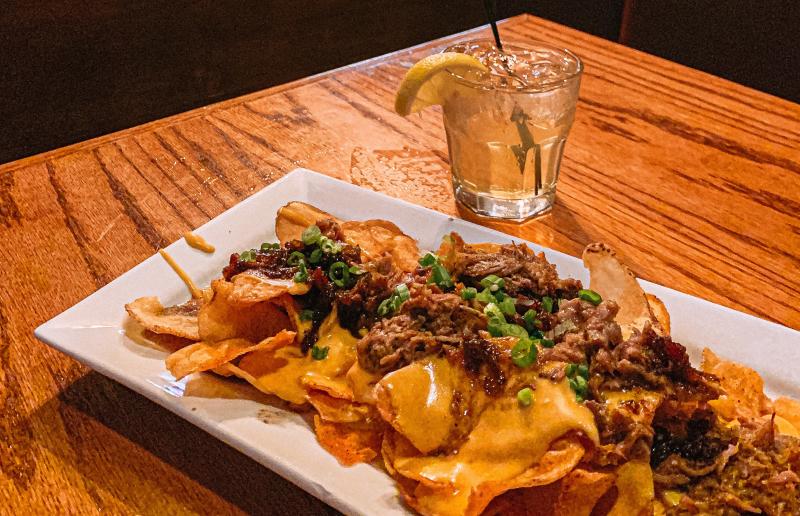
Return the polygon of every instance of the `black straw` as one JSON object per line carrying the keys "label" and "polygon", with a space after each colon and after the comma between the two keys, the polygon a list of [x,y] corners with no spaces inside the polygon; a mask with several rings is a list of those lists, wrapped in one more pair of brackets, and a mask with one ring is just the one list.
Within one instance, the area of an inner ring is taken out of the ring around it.
{"label": "black straw", "polygon": [[497,48],[502,51],[503,49],[497,25],[496,0],[484,0],[484,5],[486,13],[490,23]]}

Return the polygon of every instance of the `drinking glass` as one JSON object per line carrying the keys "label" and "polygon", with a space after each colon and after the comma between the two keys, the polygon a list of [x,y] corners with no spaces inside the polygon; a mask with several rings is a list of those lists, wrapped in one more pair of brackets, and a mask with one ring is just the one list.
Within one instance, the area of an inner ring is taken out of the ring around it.
{"label": "drinking glass", "polygon": [[455,195],[459,202],[480,215],[519,220],[547,213],[553,206],[559,169],[567,136],[573,122],[583,66],[579,58],[570,51],[539,42],[520,43],[505,43],[501,52],[491,40],[472,40],[450,46],[444,51],[465,53],[476,57],[489,69],[489,73],[465,72],[460,75],[448,70],[453,80],[447,82],[450,89],[444,97],[443,115],[448,144]]}

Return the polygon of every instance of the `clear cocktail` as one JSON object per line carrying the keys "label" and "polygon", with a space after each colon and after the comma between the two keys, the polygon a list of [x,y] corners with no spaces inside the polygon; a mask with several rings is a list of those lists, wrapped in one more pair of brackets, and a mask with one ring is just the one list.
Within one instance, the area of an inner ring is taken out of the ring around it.
{"label": "clear cocktail", "polygon": [[456,198],[470,209],[482,215],[515,219],[523,219],[545,213],[552,207],[563,149],[574,117],[582,69],[581,60],[571,52],[541,43],[521,44],[505,44],[501,53],[490,40],[474,40],[452,45],[445,52],[463,53],[475,57],[488,68],[488,72],[473,70],[448,71],[452,80],[446,82],[448,91],[441,96]]}

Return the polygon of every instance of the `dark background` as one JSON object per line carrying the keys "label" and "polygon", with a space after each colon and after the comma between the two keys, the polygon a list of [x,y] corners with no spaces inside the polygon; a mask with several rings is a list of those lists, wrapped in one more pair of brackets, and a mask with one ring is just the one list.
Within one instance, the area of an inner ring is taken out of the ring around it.
{"label": "dark background", "polygon": [[[5,0],[0,8],[0,163],[61,146],[396,50],[486,23],[481,0],[297,0],[289,1],[173,0],[169,2],[114,0]],[[797,102],[800,98],[800,0],[527,0],[496,0],[501,18],[527,12],[748,85]]]}

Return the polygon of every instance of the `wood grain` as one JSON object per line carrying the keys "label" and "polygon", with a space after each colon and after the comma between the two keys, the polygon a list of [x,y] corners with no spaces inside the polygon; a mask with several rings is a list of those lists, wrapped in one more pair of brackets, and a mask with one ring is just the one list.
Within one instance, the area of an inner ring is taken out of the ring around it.
{"label": "wood grain", "polygon": [[[454,37],[148,124],[0,167],[0,499],[6,501],[0,512],[75,513],[322,513],[332,510],[166,411],[39,343],[32,336],[33,328],[86,296],[189,230],[217,215],[294,168],[303,166],[448,213],[475,219],[455,205],[448,181],[448,158],[440,115],[435,109],[404,119],[392,113],[393,95],[402,74],[414,60],[442,48]],[[542,39],[574,49],[587,64],[576,120],[566,150],[555,211],[543,219],[522,224],[480,222],[575,255],[589,242],[601,240],[615,246],[639,276],[795,328],[800,328],[800,106],[527,15],[504,23],[501,30],[507,39]]]}

